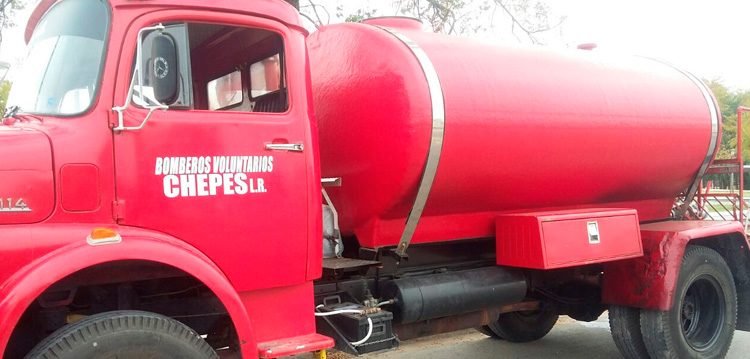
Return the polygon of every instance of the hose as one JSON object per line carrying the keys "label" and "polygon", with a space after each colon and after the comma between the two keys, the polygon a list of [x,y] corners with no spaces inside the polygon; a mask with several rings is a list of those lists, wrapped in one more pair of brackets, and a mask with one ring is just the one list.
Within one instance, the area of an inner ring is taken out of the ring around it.
{"label": "hose", "polygon": [[[314,315],[318,317],[324,317],[343,314],[365,314],[365,311],[361,310],[345,309],[326,312],[315,312]],[[363,344],[369,340],[372,334],[374,325],[371,318],[367,317],[368,325],[368,331],[365,337],[358,341],[349,343],[355,346]],[[316,310],[324,306],[321,304],[316,307]]]}
{"label": "hose", "polygon": [[376,307],[380,307],[384,305],[390,305],[395,304],[395,299],[391,299],[391,300],[381,302],[376,305]]}

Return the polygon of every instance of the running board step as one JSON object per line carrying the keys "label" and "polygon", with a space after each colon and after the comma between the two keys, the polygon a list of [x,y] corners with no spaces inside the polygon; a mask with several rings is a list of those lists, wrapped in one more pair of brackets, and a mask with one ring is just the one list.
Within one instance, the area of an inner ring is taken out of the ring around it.
{"label": "running board step", "polygon": [[334,347],[334,340],[329,337],[316,333],[301,336],[288,338],[268,342],[258,343],[259,358],[276,358],[311,352],[318,351]]}
{"label": "running board step", "polygon": [[347,272],[352,272],[360,270],[365,270],[371,267],[377,267],[382,265],[382,263],[378,261],[364,260],[359,259],[343,258],[323,258],[323,267],[324,271],[332,272],[336,273]]}

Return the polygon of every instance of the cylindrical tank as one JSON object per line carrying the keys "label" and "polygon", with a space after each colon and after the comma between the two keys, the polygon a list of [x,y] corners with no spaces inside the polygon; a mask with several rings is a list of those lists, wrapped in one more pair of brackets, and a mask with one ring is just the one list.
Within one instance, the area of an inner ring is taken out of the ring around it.
{"label": "cylindrical tank", "polygon": [[521,302],[528,292],[526,279],[520,270],[495,266],[484,268],[400,278],[385,283],[383,290],[384,298],[394,298],[396,302],[387,308],[394,313],[394,322],[399,323],[412,323],[432,319],[463,314],[482,310],[499,308],[505,305]]}
{"label": "cylindrical tank", "polygon": [[[714,154],[720,123],[712,96],[692,77],[668,65],[647,58],[609,56],[598,51],[554,51],[538,48],[503,47],[422,31],[418,23],[402,19],[380,19],[369,22],[341,24],[321,28],[308,38],[315,112],[318,123],[323,177],[342,177],[342,187],[327,189],[339,213],[342,234],[355,234],[364,247],[397,245],[415,200],[432,139],[433,111],[426,73],[413,48],[422,50],[436,71],[445,104],[445,124],[436,176],[412,243],[494,236],[494,218],[500,213],[579,208],[636,208],[642,221],[667,218],[677,196],[692,185],[701,166]],[[410,48],[404,38],[413,42]]]}

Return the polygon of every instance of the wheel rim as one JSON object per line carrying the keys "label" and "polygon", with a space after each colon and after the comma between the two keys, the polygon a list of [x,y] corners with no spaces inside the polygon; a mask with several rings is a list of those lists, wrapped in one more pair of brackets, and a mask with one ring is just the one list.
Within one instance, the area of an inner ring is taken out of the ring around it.
{"label": "wheel rim", "polygon": [[680,322],[682,333],[686,341],[694,350],[703,351],[711,347],[718,339],[723,328],[726,309],[723,292],[718,283],[713,277],[702,275],[693,281],[686,292],[680,310]]}

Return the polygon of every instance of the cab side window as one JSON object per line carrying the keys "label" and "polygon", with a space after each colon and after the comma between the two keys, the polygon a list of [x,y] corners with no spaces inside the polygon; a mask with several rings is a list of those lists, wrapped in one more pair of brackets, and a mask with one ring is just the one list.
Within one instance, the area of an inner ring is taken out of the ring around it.
{"label": "cab side window", "polygon": [[[162,31],[155,31],[147,36],[144,42],[144,48],[148,48],[155,37],[167,35],[173,38],[178,47],[179,93],[174,103],[168,105],[172,108],[219,111],[281,113],[288,109],[288,93],[285,79],[283,41],[278,33],[263,29],[204,23],[181,23],[177,24],[165,24],[166,29]],[[153,104],[152,93],[146,75],[143,90],[136,88],[134,99],[135,104]],[[149,69],[157,60],[144,56],[144,68]]]}

